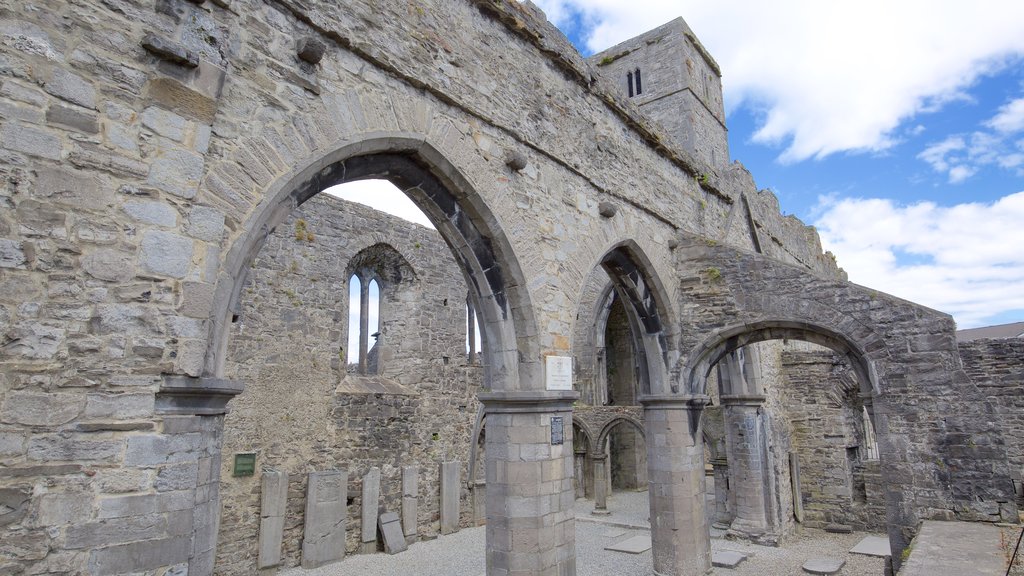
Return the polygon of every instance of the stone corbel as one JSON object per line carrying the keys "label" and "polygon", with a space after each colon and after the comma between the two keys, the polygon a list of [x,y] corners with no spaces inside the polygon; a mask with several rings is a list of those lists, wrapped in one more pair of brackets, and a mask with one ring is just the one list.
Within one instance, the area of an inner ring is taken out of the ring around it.
{"label": "stone corbel", "polygon": [[165,375],[160,391],[156,395],[155,407],[158,414],[173,415],[219,415],[227,413],[229,401],[244,390],[244,384],[241,382],[218,378],[196,378],[178,375]]}

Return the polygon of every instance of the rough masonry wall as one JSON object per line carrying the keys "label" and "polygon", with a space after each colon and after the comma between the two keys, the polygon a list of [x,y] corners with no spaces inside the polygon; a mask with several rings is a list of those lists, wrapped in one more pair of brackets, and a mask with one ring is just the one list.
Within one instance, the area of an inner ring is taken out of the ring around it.
{"label": "rough masonry wall", "polygon": [[801,472],[801,487],[806,525],[821,528],[833,523],[849,525],[858,530],[878,530],[884,528],[885,508],[878,485],[877,474],[878,461],[865,461],[867,448],[864,444],[862,409],[859,386],[848,374],[849,365],[833,352],[811,345],[790,347],[782,352],[785,412],[788,416],[793,446],[799,457]]}
{"label": "rough masonry wall", "polygon": [[1007,456],[1011,464],[1011,473],[1016,485],[1018,500],[1024,495],[1021,478],[1024,467],[1024,385],[1024,339],[1019,338],[1003,339],[981,339],[958,343],[964,369],[986,396],[986,401],[992,404],[1006,439]]}
{"label": "rough masonry wall", "polygon": [[[284,566],[300,563],[307,473],[317,470],[346,469],[349,475],[348,553],[356,553],[360,542],[362,478],[373,467],[381,468],[381,508],[391,511],[401,510],[401,467],[419,465],[419,533],[425,537],[439,533],[439,462],[457,459],[467,466],[482,374],[479,366],[466,365],[465,282],[444,242],[433,230],[323,194],[305,203],[271,235],[249,273],[228,352],[227,376],[246,382],[246,391],[234,399],[225,423],[224,463],[221,472],[222,511],[217,574],[254,573],[259,523],[260,469],[272,468],[289,474],[289,496],[284,543]],[[387,249],[407,258],[404,277],[381,279],[381,346],[389,348],[380,376],[366,377],[348,373],[340,355],[348,343],[350,262],[358,256],[365,265],[367,251],[381,250],[383,239]],[[251,477],[232,477],[233,455],[242,452],[257,453],[257,473]],[[470,514],[469,502],[464,498],[464,514]]]}
{"label": "rough masonry wall", "polygon": [[[178,0],[41,0],[6,4],[0,14],[0,393],[0,490],[10,507],[0,539],[14,551],[3,570],[140,572],[187,567],[199,575],[213,569],[221,402],[238,388],[223,377],[221,332],[233,290],[271,214],[289,214],[293,193],[329,164],[371,151],[400,151],[443,175],[466,220],[487,231],[508,273],[502,284],[513,303],[503,309],[518,331],[499,352],[516,360],[499,384],[512,391],[542,388],[541,355],[569,352],[576,304],[586,277],[610,246],[629,241],[647,257],[649,272],[667,287],[664,306],[675,311],[683,300],[669,245],[682,230],[747,249],[754,243],[739,198],[756,190],[751,179],[731,176],[666,145],[662,130],[592,80],[595,75],[559,32],[521,4],[478,0],[346,1],[222,0],[200,3]],[[324,43],[324,60],[314,65],[297,58],[297,42],[306,38]],[[504,163],[507,152],[521,153],[527,164],[515,172]],[[86,544],[76,538],[84,526],[103,538]],[[612,218],[598,214],[601,201],[618,206]],[[188,405],[194,391],[210,405]]]}

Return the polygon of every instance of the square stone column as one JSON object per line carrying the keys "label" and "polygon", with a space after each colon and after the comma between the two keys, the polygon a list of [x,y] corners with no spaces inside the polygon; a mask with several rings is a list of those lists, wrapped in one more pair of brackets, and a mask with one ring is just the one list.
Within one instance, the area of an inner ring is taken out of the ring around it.
{"label": "square stone column", "polygon": [[709,526],[706,513],[703,443],[700,427],[700,413],[709,400],[706,396],[643,396],[639,400],[644,407],[644,419],[648,456],[650,515],[654,573],[659,576],[698,576],[710,573],[712,568]]}
{"label": "square stone column", "polygon": [[486,575],[491,576],[538,576],[551,574],[575,576],[575,551],[572,420],[572,404],[579,394],[571,391],[523,391],[519,392],[486,392],[479,395],[486,413]]}
{"label": "square stone column", "polygon": [[730,488],[735,494],[736,505],[729,533],[739,537],[760,541],[772,532],[768,514],[766,498],[769,491],[766,481],[766,445],[759,424],[759,411],[765,399],[762,395],[723,395],[721,399],[726,428],[727,453],[729,462]]}

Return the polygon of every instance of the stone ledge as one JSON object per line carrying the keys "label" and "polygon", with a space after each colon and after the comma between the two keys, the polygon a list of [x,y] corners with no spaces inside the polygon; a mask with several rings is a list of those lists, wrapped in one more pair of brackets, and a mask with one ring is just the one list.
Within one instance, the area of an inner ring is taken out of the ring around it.
{"label": "stone ledge", "polygon": [[170,415],[215,415],[224,414],[228,412],[227,402],[244,390],[244,383],[218,378],[195,378],[178,375],[165,375],[160,391],[156,394],[155,410],[157,414]]}
{"label": "stone ledge", "polygon": [[575,391],[506,391],[502,392],[482,392],[478,394],[478,399],[484,406],[484,414],[497,413],[529,413],[563,411],[570,411],[573,404],[579,397],[579,393]]}

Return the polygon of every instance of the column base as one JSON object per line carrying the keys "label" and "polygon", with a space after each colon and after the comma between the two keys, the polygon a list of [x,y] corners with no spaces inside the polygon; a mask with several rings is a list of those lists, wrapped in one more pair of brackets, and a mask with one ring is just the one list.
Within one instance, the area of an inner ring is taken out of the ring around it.
{"label": "column base", "polygon": [[604,509],[597,509],[595,508],[591,513],[591,515],[598,516],[607,516],[611,514],[610,510]]}
{"label": "column base", "polygon": [[744,527],[735,523],[727,528],[725,536],[727,539],[748,541],[755,544],[765,546],[778,547],[780,538],[779,535],[762,528]]}

